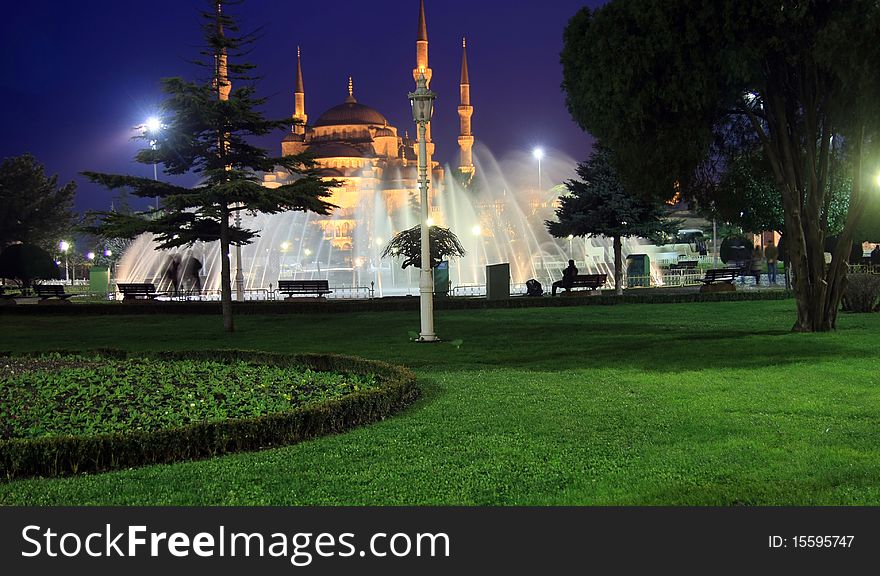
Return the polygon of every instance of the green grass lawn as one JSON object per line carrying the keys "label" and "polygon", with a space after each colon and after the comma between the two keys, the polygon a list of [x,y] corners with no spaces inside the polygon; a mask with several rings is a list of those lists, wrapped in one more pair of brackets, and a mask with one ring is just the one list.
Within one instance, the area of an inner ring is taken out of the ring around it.
{"label": "green grass lawn", "polygon": [[841,315],[838,333],[793,335],[794,302],[780,301],[438,312],[437,334],[461,342],[429,345],[408,343],[408,333],[419,328],[415,312],[238,317],[236,334],[223,335],[219,317],[189,316],[88,317],[84,318],[0,316],[0,351],[95,348],[158,349],[246,348],[286,352],[337,352],[403,364],[415,369],[425,393],[423,399],[401,415],[375,425],[289,447],[214,459],[72,478],[0,483],[0,504],[277,505],[450,504],[455,505],[682,504],[880,504],[880,315]]}

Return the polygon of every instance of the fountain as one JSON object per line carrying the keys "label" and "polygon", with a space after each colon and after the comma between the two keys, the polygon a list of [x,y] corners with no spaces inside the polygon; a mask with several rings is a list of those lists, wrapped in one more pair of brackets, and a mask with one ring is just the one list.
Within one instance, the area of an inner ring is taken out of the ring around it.
{"label": "fountain", "polygon": [[[478,178],[473,189],[461,186],[448,167],[442,187],[436,194],[432,214],[438,224],[449,228],[460,237],[468,255],[450,262],[449,278],[453,295],[480,295],[484,292],[486,264],[510,263],[512,291],[524,293],[523,283],[533,277],[547,287],[560,276],[569,258],[574,259],[581,273],[606,273],[613,279],[613,251],[610,238],[554,238],[549,235],[543,222],[554,217],[554,201],[566,190],[561,183],[548,190],[538,190],[531,156],[523,153],[498,161],[487,148],[478,146],[474,155]],[[418,294],[418,270],[401,268],[399,259],[381,259],[379,255],[393,234],[417,224],[417,200],[403,202],[407,191],[378,188],[360,196],[350,208],[336,210],[330,217],[300,212],[274,214],[243,215],[243,226],[260,232],[253,244],[242,247],[243,268],[247,298],[266,298],[279,279],[328,279],[336,298]],[[201,284],[207,297],[219,293],[220,279],[219,243],[199,243],[187,249],[158,251],[149,235],[142,235],[128,248],[117,269],[118,282],[153,282],[159,286],[166,285],[164,271],[172,255],[198,259],[203,264]],[[560,183],[574,176],[575,161],[554,153],[544,160],[544,181]],[[631,253],[650,253],[654,285],[661,283],[657,258],[670,252],[670,247],[657,247],[642,239],[624,240],[624,257]]]}

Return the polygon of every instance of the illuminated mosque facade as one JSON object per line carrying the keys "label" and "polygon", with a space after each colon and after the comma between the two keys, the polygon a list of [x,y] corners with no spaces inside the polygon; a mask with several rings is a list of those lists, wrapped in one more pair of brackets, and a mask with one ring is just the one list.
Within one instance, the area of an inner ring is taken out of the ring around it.
{"label": "illuminated mosque facade", "polygon": [[[408,130],[401,134],[397,127],[391,125],[381,112],[356,100],[353,78],[348,80],[348,96],[342,103],[327,110],[311,124],[306,109],[306,96],[301,54],[298,48],[297,55],[293,118],[297,121],[281,143],[282,155],[292,155],[307,152],[312,156],[322,177],[339,180],[341,184],[333,189],[329,201],[338,207],[331,216],[313,220],[322,230],[323,240],[331,244],[337,254],[349,252],[348,260],[355,256],[352,252],[358,227],[366,224],[362,216],[364,212],[375,212],[377,204],[386,212],[394,233],[417,223],[413,221],[414,205],[418,197],[418,141],[409,137]],[[466,41],[462,41],[462,56],[459,112],[461,127],[458,143],[460,151],[457,175],[463,183],[469,184],[475,173],[472,152],[474,139],[471,128],[472,113]],[[437,208],[436,196],[444,190],[445,170],[433,159],[435,148],[429,123],[426,136],[427,162],[429,168],[429,202],[432,218],[440,225],[444,221]],[[424,74],[429,88],[433,72],[429,65],[427,24],[424,3],[420,1],[416,49],[416,64],[412,73],[415,81]],[[264,176],[264,184],[270,188],[284,183],[289,176],[282,171]]]}

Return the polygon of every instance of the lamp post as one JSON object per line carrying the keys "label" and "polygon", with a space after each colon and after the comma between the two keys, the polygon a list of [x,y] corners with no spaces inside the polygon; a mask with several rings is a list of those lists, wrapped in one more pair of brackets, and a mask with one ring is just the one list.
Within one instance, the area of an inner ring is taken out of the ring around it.
{"label": "lamp post", "polygon": [[69,273],[68,260],[67,253],[71,245],[66,241],[62,240],[59,245],[61,252],[64,253],[65,275],[65,283],[69,283]]}
{"label": "lamp post", "polygon": [[544,156],[544,150],[539,147],[533,150],[533,156],[537,159],[538,173],[538,189],[541,190],[542,188],[542,176],[541,163]]}
{"label": "lamp post", "polygon": [[[162,127],[161,121],[155,117],[151,117],[146,120],[144,126],[150,138],[150,145],[153,150],[157,150],[158,137]],[[158,177],[157,162],[154,161],[153,165],[154,171],[154,180],[158,181]],[[159,210],[159,197],[155,197],[156,203],[156,210]]]}
{"label": "lamp post", "polygon": [[113,264],[112,257],[113,253],[111,249],[107,248],[104,251],[104,255],[108,260],[108,276],[111,281],[113,277]]}
{"label": "lamp post", "polygon": [[420,199],[421,211],[420,226],[421,230],[420,241],[421,247],[420,300],[421,332],[418,341],[423,342],[435,342],[439,340],[434,332],[433,313],[433,275],[431,270],[429,236],[428,190],[426,128],[432,117],[435,94],[427,88],[427,81],[423,73],[419,75],[416,91],[408,94],[412,107],[414,120],[418,127],[419,155]]}
{"label": "lamp post", "polygon": [[[235,246],[236,254],[236,266],[235,277],[236,299],[238,301],[244,301],[244,280],[242,266],[242,252],[241,245],[239,244]],[[236,228],[241,228],[241,210],[242,206],[240,203],[235,213],[235,219],[234,219]]]}

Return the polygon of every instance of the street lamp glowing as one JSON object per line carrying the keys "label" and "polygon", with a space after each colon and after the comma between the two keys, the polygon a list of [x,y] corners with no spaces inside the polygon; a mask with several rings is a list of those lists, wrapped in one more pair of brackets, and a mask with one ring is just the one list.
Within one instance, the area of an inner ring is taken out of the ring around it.
{"label": "street lamp glowing", "polygon": [[303,251],[306,256],[310,256],[312,253],[313,252],[309,249],[307,248]]}
{"label": "street lamp glowing", "polygon": [[112,254],[112,250],[108,249],[105,249],[104,254],[105,257],[111,257],[113,253]]}
{"label": "street lamp glowing", "polygon": [[[150,137],[150,146],[153,150],[157,150],[158,139],[159,133],[162,128],[162,124],[159,118],[152,116],[145,121],[143,126]],[[157,162],[154,161],[153,166],[154,180],[158,181],[158,173]],[[159,211],[159,199],[158,195],[155,199],[156,203],[156,210]]]}
{"label": "street lamp glowing", "polygon": [[162,128],[161,121],[157,117],[153,116],[145,120],[144,126],[148,132],[153,135],[157,134]]}
{"label": "street lamp glowing", "polygon": [[427,226],[434,226],[435,223],[433,218],[432,217],[428,217],[426,221]]}
{"label": "street lamp glowing", "polygon": [[65,240],[61,240],[59,244],[59,248],[62,253],[64,253],[65,277],[65,282],[68,282],[70,277],[69,274],[69,268],[68,264],[67,253],[71,246],[70,243]]}
{"label": "street lamp glowing", "polygon": [[280,247],[282,251],[286,251],[290,249],[291,245],[291,243],[287,241],[285,241],[281,243]]}
{"label": "street lamp glowing", "polygon": [[384,243],[384,239],[380,237],[376,237],[375,240],[376,245],[381,245]]}
{"label": "street lamp glowing", "polygon": [[481,225],[476,225],[472,227],[471,231],[474,236],[479,236],[482,234],[482,230],[480,226]]}
{"label": "street lamp glowing", "polygon": [[95,259],[96,255],[94,252],[91,251],[86,254],[86,258],[91,261]]}
{"label": "street lamp glowing", "polygon": [[533,150],[533,157],[537,160],[538,168],[538,190],[542,189],[542,179],[541,162],[544,157],[544,151],[542,147],[538,147]]}

